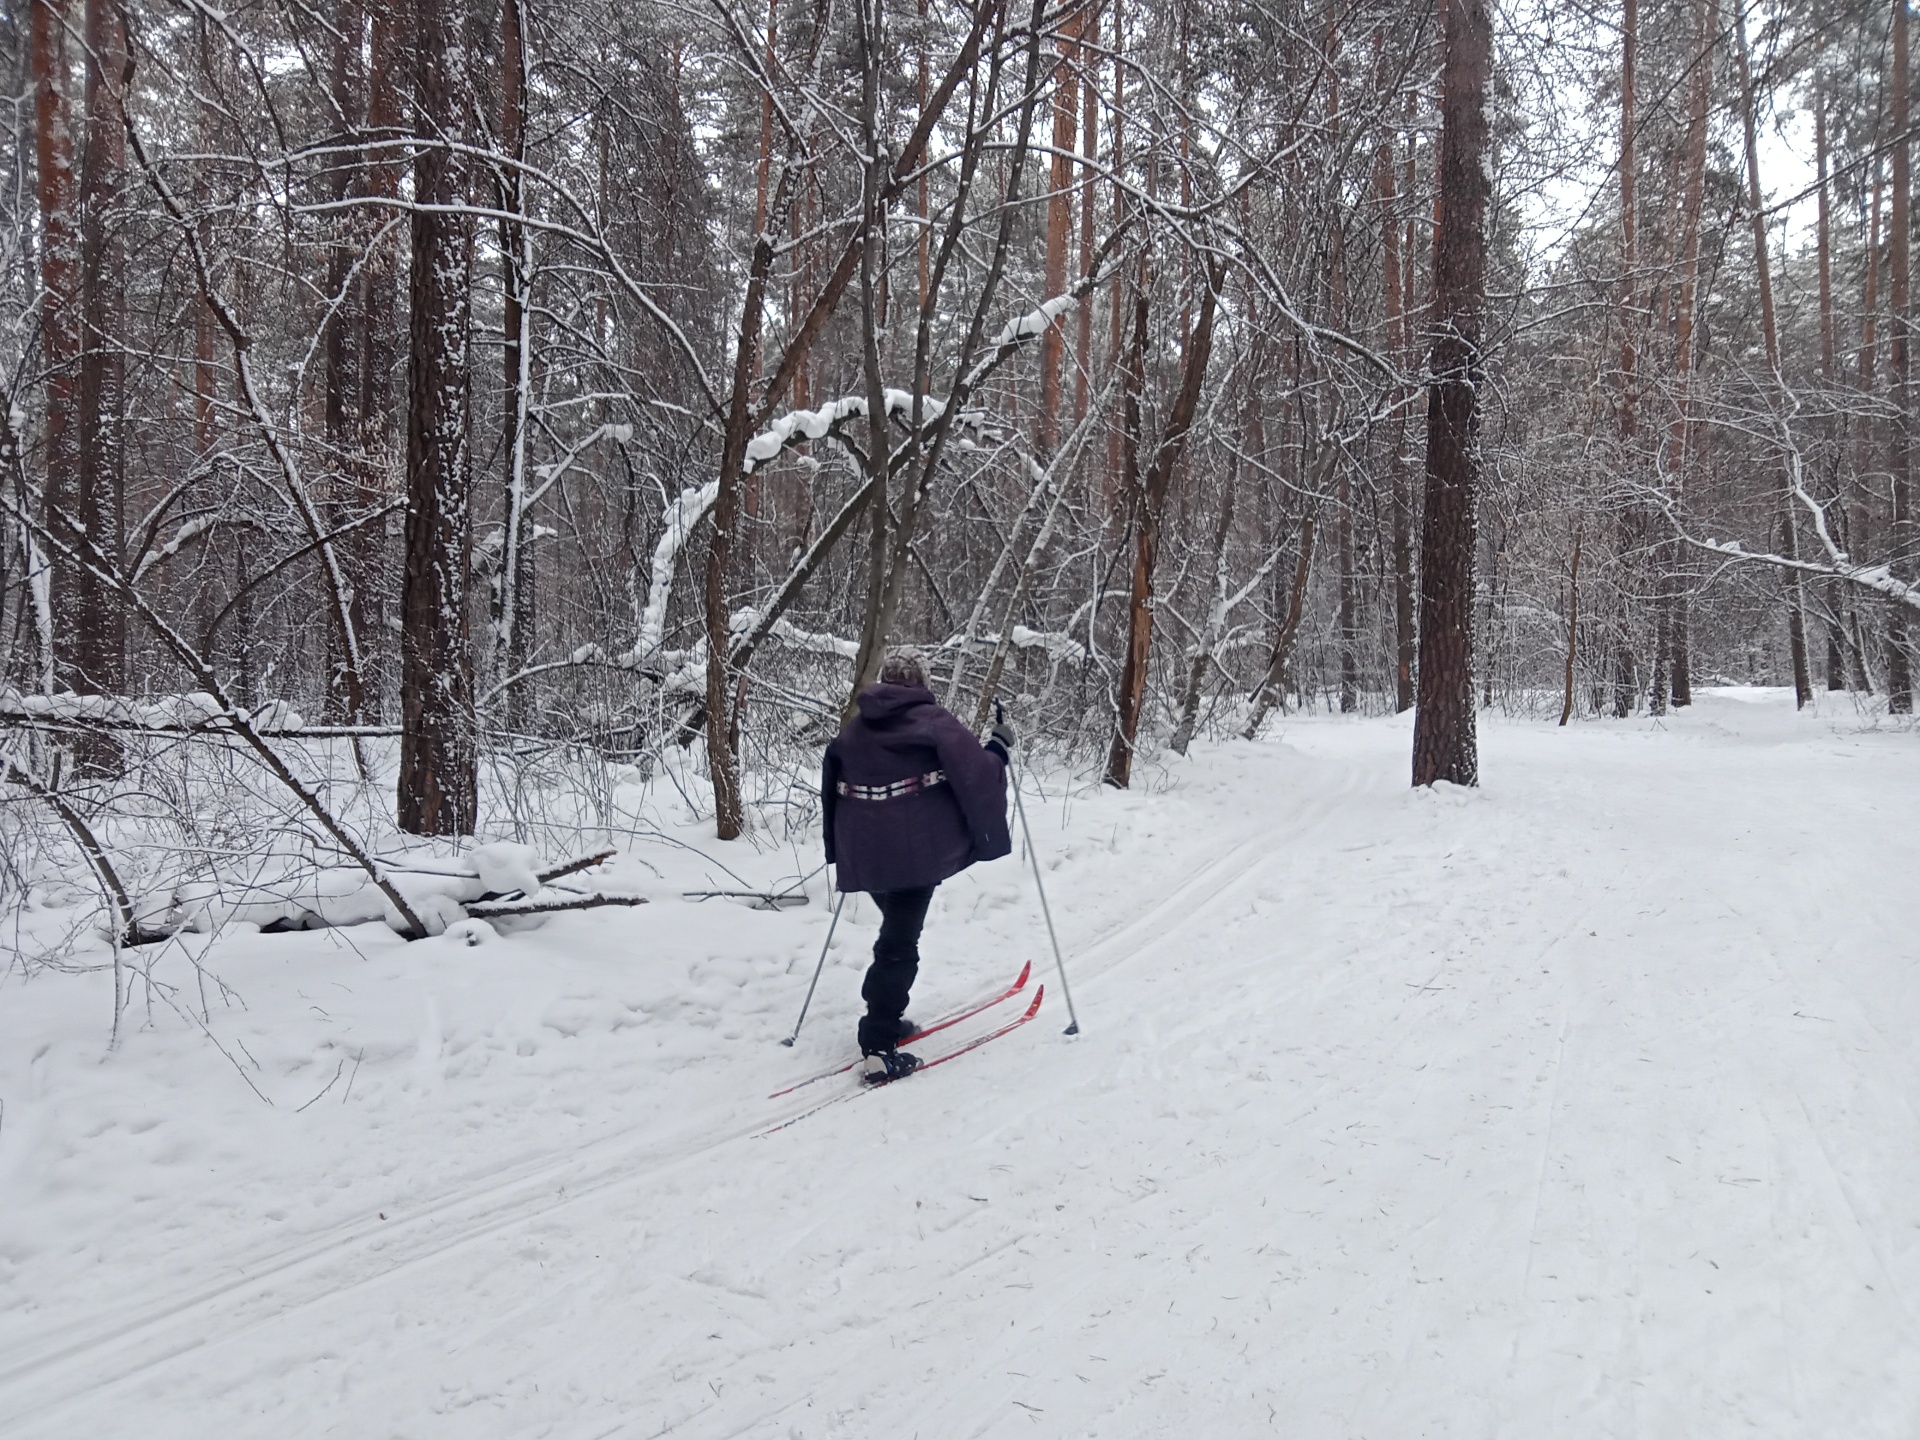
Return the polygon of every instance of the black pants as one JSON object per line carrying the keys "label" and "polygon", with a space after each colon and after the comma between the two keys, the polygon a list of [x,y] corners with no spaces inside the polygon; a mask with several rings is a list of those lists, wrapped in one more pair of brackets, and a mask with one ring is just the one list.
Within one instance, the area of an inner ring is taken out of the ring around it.
{"label": "black pants", "polygon": [[899,1023],[906,1011],[919,960],[918,943],[935,887],[872,893],[883,919],[873,950],[874,960],[866,974],[861,992],[868,1009],[859,1026],[859,1041],[863,1055],[893,1048],[899,1036]]}

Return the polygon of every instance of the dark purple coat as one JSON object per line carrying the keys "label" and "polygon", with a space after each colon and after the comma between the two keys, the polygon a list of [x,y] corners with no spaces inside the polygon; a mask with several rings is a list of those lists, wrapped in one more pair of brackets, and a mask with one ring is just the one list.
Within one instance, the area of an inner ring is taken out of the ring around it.
{"label": "dark purple coat", "polygon": [[[858,714],[826,748],[822,784],[826,860],[838,865],[837,884],[841,891],[887,892],[935,885],[973,863],[1010,854],[1004,757],[997,747],[984,747],[959,719],[939,705],[926,687],[880,683],[857,696]],[[865,799],[839,794],[839,785],[882,786],[937,770],[945,772],[946,782],[889,799]]]}

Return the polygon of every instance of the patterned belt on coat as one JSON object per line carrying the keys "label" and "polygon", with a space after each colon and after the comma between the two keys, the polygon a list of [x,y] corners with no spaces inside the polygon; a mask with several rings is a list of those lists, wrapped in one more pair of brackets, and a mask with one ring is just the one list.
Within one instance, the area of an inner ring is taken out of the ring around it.
{"label": "patterned belt on coat", "polygon": [[836,782],[837,793],[841,796],[864,801],[884,801],[917,793],[945,783],[947,778],[943,770],[936,770],[920,775],[912,776],[886,785],[874,786],[852,784],[843,780]]}

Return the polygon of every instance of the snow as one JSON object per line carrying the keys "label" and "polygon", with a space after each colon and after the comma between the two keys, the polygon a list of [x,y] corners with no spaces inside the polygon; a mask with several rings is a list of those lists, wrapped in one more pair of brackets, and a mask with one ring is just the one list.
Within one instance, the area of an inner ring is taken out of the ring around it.
{"label": "snow", "polygon": [[[681,891],[790,885],[814,864],[812,843],[719,846],[663,785],[655,839],[638,840],[610,877],[654,902],[406,944],[381,927],[183,939],[155,960],[117,1053],[105,1050],[111,976],[97,969],[0,982],[0,1436],[1244,1436],[1911,1436],[1920,1425],[1920,1002],[1911,883],[1920,737],[1823,696],[1824,713],[1798,716],[1782,692],[1713,692],[1667,722],[1483,724],[1483,789],[1407,788],[1408,719],[1287,718],[1260,742],[1196,742],[1193,757],[1142,756],[1135,792],[1028,780],[1028,805],[1085,1032],[1068,1040],[1030,877],[1017,854],[943,886],[930,923],[916,1009],[924,1015],[998,987],[1027,958],[1050,987],[1039,1021],[949,1066],[756,1139],[793,1108],[767,1093],[846,1054],[874,911],[850,902],[800,1044],[782,1049],[828,925],[820,876],[803,908],[770,912]],[[209,977],[205,1032],[192,956]]]}
{"label": "snow", "polygon": [[[858,658],[859,642],[829,633],[806,631],[784,617],[775,620],[769,631],[771,636],[789,647],[820,654],[835,655],[850,660]],[[762,621],[762,610],[749,606],[729,612],[730,634],[736,640],[751,633]]]}
{"label": "snow", "polygon": [[1041,334],[1063,314],[1074,306],[1078,297],[1071,291],[1047,299],[1038,307],[1011,320],[988,341],[985,348],[989,352]]}
{"label": "snow", "polygon": [[[864,397],[844,397],[826,403],[817,409],[797,409],[777,418],[769,429],[751,438],[747,443],[743,468],[748,473],[776,457],[786,445],[804,440],[811,441],[824,438],[834,426],[845,420],[868,415],[868,406]],[[889,411],[898,408],[892,404],[892,397],[903,392],[888,391]]]}
{"label": "snow", "polygon": [[[139,698],[58,692],[51,694],[24,694],[12,688],[0,688],[0,718],[9,716],[106,722],[170,729],[195,726],[219,719],[226,713],[218,702],[206,692]],[[294,732],[305,728],[305,718],[286,701],[273,699],[250,711],[242,708],[238,713],[259,731]]]}
{"label": "snow", "polygon": [[695,527],[708,513],[716,502],[719,487],[717,479],[699,487],[686,488],[663,512],[663,528],[653,556],[647,602],[644,608],[635,645],[625,659],[627,663],[642,664],[658,650],[663,640],[666,614],[678,555]]}
{"label": "snow", "polygon": [[[848,396],[832,400],[815,409],[797,409],[775,419],[768,429],[747,440],[743,463],[746,474],[776,458],[788,445],[825,438],[836,425],[869,415],[869,404],[864,396]],[[887,415],[912,418],[914,395],[907,390],[889,387],[881,392]],[[931,425],[945,414],[946,402],[932,395],[920,396],[921,425]],[[960,412],[955,419],[963,426],[979,430],[986,422],[985,411],[974,409]]]}
{"label": "snow", "polygon": [[502,894],[518,891],[530,897],[543,888],[537,873],[543,859],[539,851],[530,845],[502,841],[478,845],[469,853],[481,884],[487,892]]}

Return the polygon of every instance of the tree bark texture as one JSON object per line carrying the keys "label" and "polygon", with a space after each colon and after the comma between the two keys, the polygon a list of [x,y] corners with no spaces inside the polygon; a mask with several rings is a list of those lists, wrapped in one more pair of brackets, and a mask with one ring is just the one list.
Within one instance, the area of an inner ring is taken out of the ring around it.
{"label": "tree bark texture", "polygon": [[445,0],[416,0],[418,132],[422,141],[413,172],[418,207],[412,216],[406,546],[402,623],[402,728],[397,820],[402,830],[421,835],[471,835],[477,818],[477,769],[471,637],[468,609],[471,555],[470,336],[474,233],[471,217],[435,207],[460,207],[469,200],[470,166],[446,144],[465,142],[472,103],[462,10]]}
{"label": "tree bark texture", "polygon": [[[1911,575],[1912,391],[1910,332],[1911,320],[1911,244],[1910,27],[1907,0],[1894,0],[1892,27],[1892,138],[1889,255],[1891,322],[1889,333],[1889,363],[1893,408],[1889,429],[1889,457],[1892,518],[1891,556],[1895,573],[1904,579]],[[1911,668],[1907,648],[1907,622],[1902,606],[1889,606],[1887,621],[1887,688],[1889,713],[1908,714],[1913,709]]]}
{"label": "tree bark texture", "polygon": [[[1620,328],[1620,370],[1616,412],[1622,470],[1633,479],[1638,471],[1638,405],[1636,289],[1638,254],[1635,94],[1638,40],[1638,0],[1624,0],[1622,27],[1621,106],[1618,175],[1621,216],[1620,282],[1617,312]],[[1615,718],[1626,718],[1632,714],[1639,693],[1633,640],[1636,627],[1634,599],[1644,533],[1639,503],[1631,501],[1621,507],[1616,526],[1616,569],[1621,581],[1617,588],[1614,663]],[[1655,697],[1655,704],[1664,704],[1664,697]]]}
{"label": "tree bark texture", "polygon": [[[127,46],[124,19],[114,0],[89,0],[86,23],[87,53],[85,72],[86,146],[81,170],[79,199],[82,227],[83,342],[79,392],[79,519],[96,545],[118,565],[124,550],[126,465],[124,418],[125,407],[126,251],[114,211],[125,176],[125,97]],[[118,694],[126,689],[127,624],[124,604],[110,588],[92,580],[80,587],[75,625],[75,669],[97,693]]]}
{"label": "tree bark texture", "polygon": [[1461,785],[1477,785],[1478,765],[1472,665],[1479,423],[1478,392],[1485,376],[1482,343],[1486,256],[1486,214],[1492,188],[1486,98],[1492,70],[1492,27],[1488,0],[1449,0],[1445,23],[1438,188],[1440,221],[1434,244],[1433,329],[1421,562],[1418,690],[1413,745],[1413,782],[1417,787],[1445,781]]}
{"label": "tree bark texture", "polygon": [[[1736,57],[1741,91],[1748,207],[1750,215],[1763,338],[1779,425],[1787,424],[1789,398],[1783,371],[1773,291],[1763,194],[1760,183],[1756,130],[1756,105],[1749,59],[1744,9],[1735,10]],[[1801,578],[1797,569],[1787,568],[1782,573],[1786,593],[1789,645],[1797,705],[1803,707],[1812,699]],[[1782,462],[1780,527],[1785,556],[1790,561],[1798,561],[1798,502],[1792,492],[1792,471]]]}
{"label": "tree bark texture", "polygon": [[[1054,73],[1052,143],[1046,223],[1044,287],[1048,299],[1065,291],[1072,226],[1072,192],[1079,100],[1077,79],[1078,45],[1085,13],[1077,8],[1064,19],[1058,44],[1059,54]],[[1065,333],[1065,321],[1056,317],[1041,338],[1041,387],[1036,439],[1043,457],[1050,458],[1059,445]]]}
{"label": "tree bark texture", "polygon": [[[507,505],[500,575],[497,624],[504,674],[511,676],[525,669],[532,646],[535,619],[536,575],[526,503],[527,424],[531,395],[532,352],[527,291],[530,280],[527,228],[521,221],[524,187],[518,163],[525,159],[526,91],[525,0],[502,0],[501,117],[500,145],[507,162],[501,172],[502,321],[504,398],[502,404],[502,439]],[[524,734],[532,725],[530,686],[512,685],[507,691],[507,728]]]}
{"label": "tree bark texture", "polygon": [[71,0],[31,0],[30,58],[34,87],[36,178],[40,227],[41,341],[44,372],[43,495],[52,540],[51,606],[54,617],[54,682],[61,687],[80,689],[90,685],[78,639],[78,620],[93,585],[85,570],[65,555],[64,548],[79,541],[77,525],[83,523],[79,472],[78,365],[81,348],[81,260],[73,150],[74,108],[70,94],[68,38]]}

